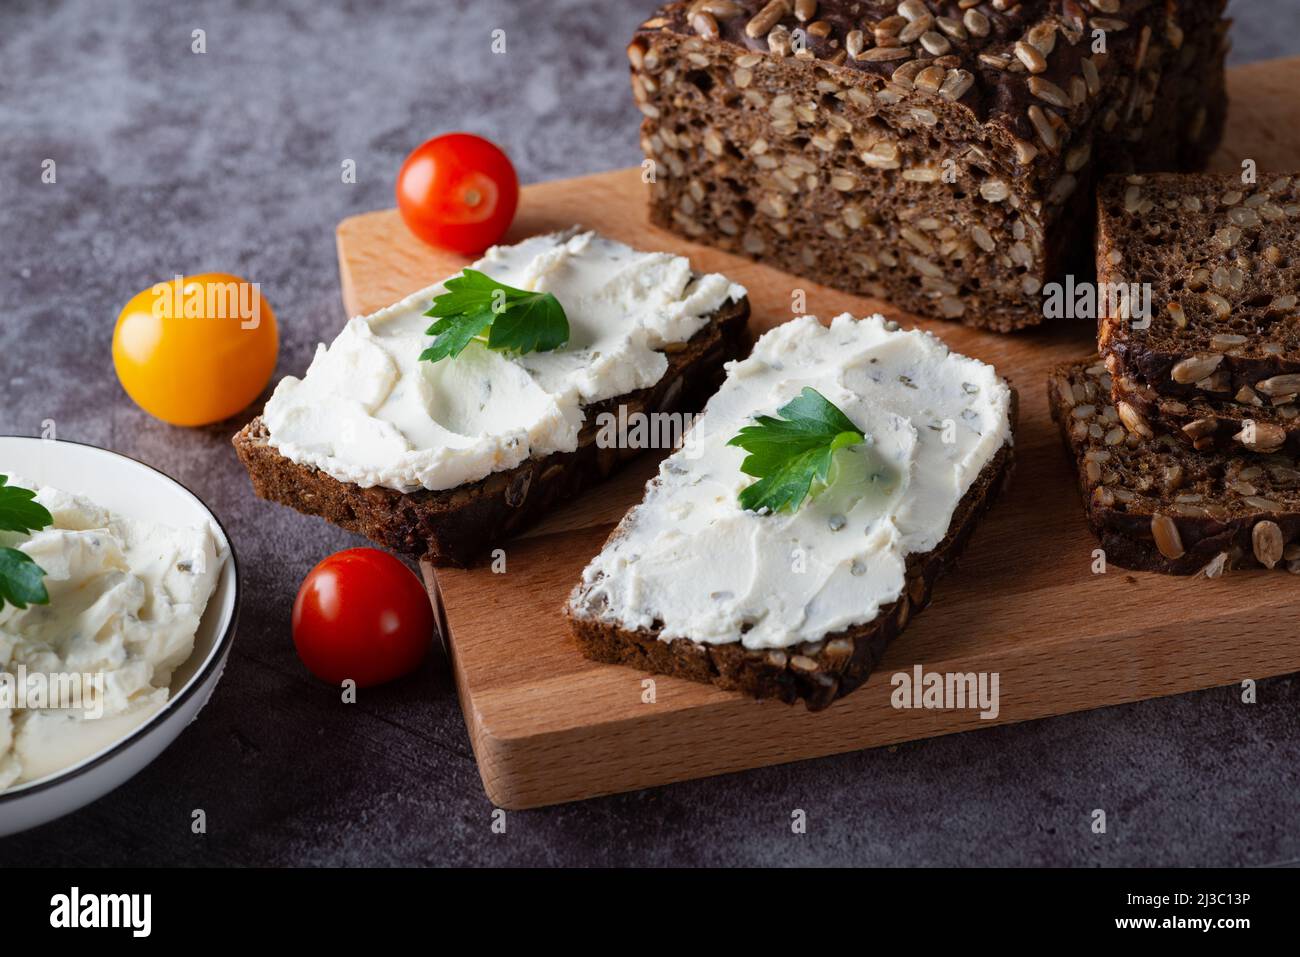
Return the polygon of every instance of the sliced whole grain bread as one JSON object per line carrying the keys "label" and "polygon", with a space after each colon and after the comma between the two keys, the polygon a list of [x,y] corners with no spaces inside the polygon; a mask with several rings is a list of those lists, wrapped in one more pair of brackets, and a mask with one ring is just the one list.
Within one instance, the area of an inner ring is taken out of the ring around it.
{"label": "sliced whole grain bread", "polygon": [[[1239,418],[1251,418],[1258,400],[1278,410],[1265,420],[1282,425],[1300,413],[1293,401],[1300,388],[1300,204],[1300,176],[1259,173],[1258,184],[1244,184],[1238,174],[1162,174],[1107,178],[1099,192],[1098,279],[1107,284],[1150,283],[1150,324],[1118,314],[1104,314],[1099,323],[1099,349],[1118,389],[1135,396],[1141,388],[1188,403],[1191,399],[1241,404]],[[1237,413],[1226,406],[1212,416],[1203,408],[1148,405],[1171,432],[1205,416],[1232,420]]]}
{"label": "sliced whole grain bread", "polygon": [[725,303],[690,340],[665,351],[669,367],[658,384],[587,406],[577,450],[531,459],[516,467],[452,489],[405,492],[383,487],[364,487],[340,481],[321,470],[289,460],[274,447],[261,416],[249,423],[232,440],[259,497],[317,516],[393,550],[429,560],[436,565],[467,566],[537,520],[556,505],[572,499],[641,452],[634,448],[600,447],[598,419],[602,413],[692,412],[700,409],[722,378],[724,362],[741,357],[748,349],[748,298]]}
{"label": "sliced whole grain bread", "polygon": [[1263,566],[1300,572],[1300,469],[1293,454],[1226,453],[1196,450],[1166,431],[1145,436],[1127,429],[1117,406],[1111,403],[1112,378],[1099,358],[1092,357],[1055,368],[1048,382],[1049,403],[1067,449],[1075,463],[1086,515],[1104,550],[1108,561],[1124,568],[1185,575],[1204,570],[1213,576],[1232,566]]}

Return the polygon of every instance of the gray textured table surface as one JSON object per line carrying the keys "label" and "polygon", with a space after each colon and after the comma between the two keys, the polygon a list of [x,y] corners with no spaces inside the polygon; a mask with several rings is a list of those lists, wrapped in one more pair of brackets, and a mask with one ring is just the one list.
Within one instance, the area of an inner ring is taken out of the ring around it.
{"label": "gray textured table surface", "polygon": [[[148,418],[121,393],[108,354],[116,311],[132,294],[177,271],[228,270],[260,281],[282,324],[278,376],[304,369],[317,340],[329,339],[342,322],[332,228],[346,215],[390,205],[393,176],[407,149],[436,132],[466,127],[501,141],[528,182],[633,164],[640,158],[622,48],[647,2],[559,2],[206,4],[191,13],[180,3],[6,2],[0,5],[0,320],[0,433],[34,434],[54,418],[60,437],[98,444],[144,459],[196,490],[226,522],[246,573],[242,622],[227,673],[204,713],[159,760],[127,785],[76,815],[0,843],[0,864],[517,864],[1264,864],[1300,861],[1300,684],[1294,676],[1261,682],[1258,705],[1244,707],[1230,688],[786,766],[509,816],[506,834],[495,834],[444,659],[434,656],[419,674],[346,706],[300,667],[288,636],[291,599],[303,575],[320,557],[361,540],[253,499],[228,442],[233,426],[181,431]],[[1292,0],[1236,0],[1235,61],[1300,53],[1300,6]],[[506,28],[509,64],[488,53],[490,30]],[[1107,808],[1108,834],[1091,834],[1089,811]],[[791,809],[808,811],[808,834],[790,834]],[[40,163],[57,159],[58,184],[41,184]],[[208,835],[191,835],[190,814],[206,810]],[[340,184],[340,162],[357,163],[358,183]],[[206,30],[207,54],[189,52],[194,28]]]}

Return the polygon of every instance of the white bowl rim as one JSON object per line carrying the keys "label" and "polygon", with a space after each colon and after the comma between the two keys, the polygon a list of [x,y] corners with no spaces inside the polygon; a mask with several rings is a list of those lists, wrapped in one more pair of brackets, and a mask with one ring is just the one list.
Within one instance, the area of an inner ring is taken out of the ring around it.
{"label": "white bowl rim", "polygon": [[238,562],[233,542],[226,530],[211,508],[194,492],[178,480],[147,463],[128,455],[88,443],[61,439],[53,440],[27,435],[0,434],[0,439],[21,439],[34,442],[53,442],[86,447],[131,461],[148,469],[180,488],[197,502],[217,526],[225,540],[234,574],[234,591],[230,618],[202,668],[196,672],[178,694],[170,698],[156,713],[117,742],[94,756],[46,778],[0,792],[0,807],[64,785],[119,756],[165,721],[181,704],[199,693],[226,660],[233,641],[240,610],[240,578]]}

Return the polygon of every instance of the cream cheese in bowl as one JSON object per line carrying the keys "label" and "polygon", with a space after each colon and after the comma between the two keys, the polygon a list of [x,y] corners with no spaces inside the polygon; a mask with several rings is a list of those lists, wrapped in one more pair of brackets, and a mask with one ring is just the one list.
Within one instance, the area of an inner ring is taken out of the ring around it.
{"label": "cream cheese in bowl", "polygon": [[218,531],[208,524],[178,527],[115,514],[87,497],[33,484],[11,474],[8,485],[36,490],[36,501],[51,513],[53,525],[30,533],[0,532],[0,544],[23,552],[44,570],[49,604],[0,607],[0,791],[68,768],[138,727],[168,703],[173,673],[192,656],[201,618],[217,586],[228,549]]}
{"label": "cream cheese in bowl", "polygon": [[[105,795],[140,772],[166,750],[198,716],[219,683],[234,642],[240,600],[240,575],[235,551],[218,518],[195,493],[154,468],[123,455],[82,443],[0,434],[0,471],[13,485],[37,492],[53,522],[26,532],[0,531],[0,547],[26,553],[42,568],[49,604],[0,610],[0,699],[0,760],[0,838],[52,821]],[[50,687],[50,674],[64,682],[61,688]],[[15,517],[15,502],[10,497],[8,516]],[[21,692],[14,687],[20,674],[25,678]]]}

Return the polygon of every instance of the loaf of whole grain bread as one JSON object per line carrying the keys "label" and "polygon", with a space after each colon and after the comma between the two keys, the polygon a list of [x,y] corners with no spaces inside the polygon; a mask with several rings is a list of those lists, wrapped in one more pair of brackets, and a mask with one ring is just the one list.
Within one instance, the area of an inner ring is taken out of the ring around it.
{"label": "loaf of whole grain bread", "polygon": [[656,224],[846,291],[882,297],[910,311],[1004,331],[1042,322],[1041,288],[1069,271],[1091,275],[1095,178],[1103,172],[1201,168],[1220,137],[1225,112],[1223,0],[696,0],[669,4],[640,26],[629,48],[634,96],[643,116],[641,143],[654,168],[650,216]]}

